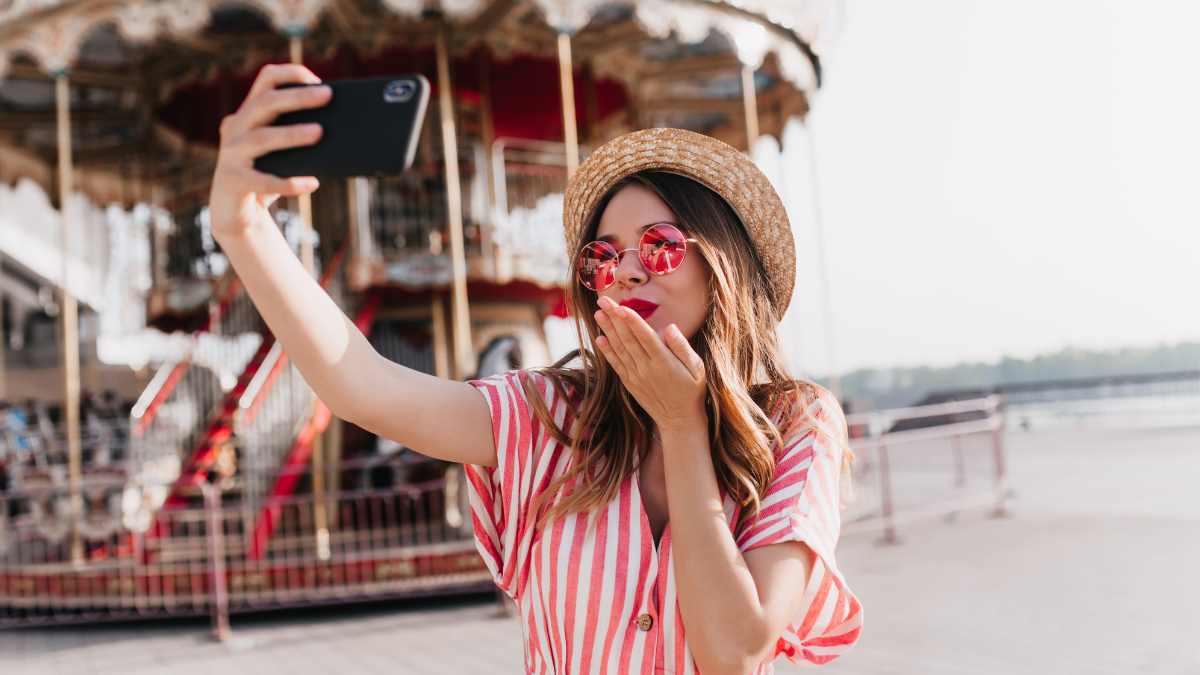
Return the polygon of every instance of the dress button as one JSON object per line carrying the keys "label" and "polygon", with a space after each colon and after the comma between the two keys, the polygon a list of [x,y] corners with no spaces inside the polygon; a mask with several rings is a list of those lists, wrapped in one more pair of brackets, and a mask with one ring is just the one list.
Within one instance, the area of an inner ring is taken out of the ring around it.
{"label": "dress button", "polygon": [[638,616],[637,621],[638,628],[643,631],[649,631],[653,624],[653,617],[648,613],[644,613]]}

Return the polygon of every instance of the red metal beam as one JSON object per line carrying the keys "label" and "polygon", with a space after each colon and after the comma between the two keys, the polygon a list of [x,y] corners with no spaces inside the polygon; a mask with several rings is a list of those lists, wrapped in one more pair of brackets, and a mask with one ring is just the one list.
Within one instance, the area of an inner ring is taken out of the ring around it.
{"label": "red metal beam", "polygon": [[[332,418],[331,412],[327,406],[318,400],[314,406],[313,414],[299,434],[278,474],[266,503],[260,511],[255,522],[248,558],[252,560],[259,560],[265,554],[267,546],[278,522],[281,503],[293,493],[302,473],[304,466],[308,464],[312,453],[313,439],[327,428]],[[378,295],[370,294],[356,318],[355,324],[365,335],[374,321],[380,303]]]}

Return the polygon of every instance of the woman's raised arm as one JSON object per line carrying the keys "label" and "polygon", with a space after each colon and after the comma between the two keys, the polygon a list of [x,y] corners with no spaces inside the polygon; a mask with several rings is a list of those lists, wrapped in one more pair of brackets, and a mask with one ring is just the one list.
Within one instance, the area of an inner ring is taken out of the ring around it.
{"label": "woman's raised arm", "polygon": [[288,83],[319,84],[320,79],[300,65],[266,65],[260,72],[240,108],[221,122],[221,141],[210,197],[211,229],[265,321],[317,395],[338,416],[379,435],[401,442],[427,455],[449,461],[494,466],[496,462],[492,425],[486,402],[469,384],[429,376],[383,358],[297,259],[267,210],[278,197],[310,193],[319,187],[314,177],[281,178],[254,170],[253,159],[273,150],[316,143],[322,132],[318,125],[269,126],[278,113],[323,105],[331,95],[328,87],[275,88]]}

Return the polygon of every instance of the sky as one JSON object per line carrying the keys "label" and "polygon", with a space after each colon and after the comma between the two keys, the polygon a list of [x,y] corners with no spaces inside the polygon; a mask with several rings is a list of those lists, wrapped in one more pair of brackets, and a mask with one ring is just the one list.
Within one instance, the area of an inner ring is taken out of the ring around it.
{"label": "sky", "polygon": [[[1200,3],[1162,0],[1111,2],[1087,0],[846,0],[842,34],[826,56],[826,84],[816,96],[808,124],[784,135],[786,185],[798,250],[797,290],[781,328],[793,364],[800,373],[819,375],[861,368],[1025,357],[1070,346],[1085,348],[1145,346],[1200,338],[1200,39]],[[823,320],[819,232],[823,233],[832,322]]]}

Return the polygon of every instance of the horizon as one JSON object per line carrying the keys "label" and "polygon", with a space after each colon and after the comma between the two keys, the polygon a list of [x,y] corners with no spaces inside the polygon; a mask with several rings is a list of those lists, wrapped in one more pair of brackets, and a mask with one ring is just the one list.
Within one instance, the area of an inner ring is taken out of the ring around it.
{"label": "horizon", "polygon": [[[1153,344],[1135,344],[1115,345],[1104,347],[1091,347],[1070,344],[1022,355],[1007,353],[991,359],[965,359],[948,363],[869,364],[839,372],[837,376],[842,377],[856,372],[927,368],[936,369],[947,369],[962,366],[996,366],[1006,359],[1029,361],[1039,358],[1057,355],[1073,351],[1092,354],[1111,354],[1124,351],[1148,351],[1158,349],[1170,349],[1194,345],[1200,347],[1200,340],[1181,340],[1179,341],[1165,341]],[[820,379],[828,379],[831,375],[826,373],[814,376]],[[1195,366],[1200,370],[1200,361]]]}

